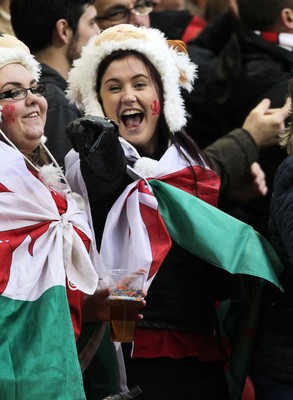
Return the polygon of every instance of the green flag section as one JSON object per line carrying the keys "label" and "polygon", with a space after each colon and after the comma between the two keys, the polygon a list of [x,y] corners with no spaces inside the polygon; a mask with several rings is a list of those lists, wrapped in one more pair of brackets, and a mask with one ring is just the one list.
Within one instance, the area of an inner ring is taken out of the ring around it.
{"label": "green flag section", "polygon": [[55,286],[44,292],[36,301],[22,301],[0,296],[0,396],[0,400],[85,400],[81,372],[78,360],[72,324],[67,301],[65,286]]}
{"label": "green flag section", "polygon": [[282,289],[278,276],[283,269],[282,263],[270,243],[250,226],[234,218],[190,194],[175,187],[158,180],[150,180],[149,183],[158,202],[161,215],[169,233],[173,240],[186,250],[212,264],[233,274],[245,274],[261,278],[272,283]]}

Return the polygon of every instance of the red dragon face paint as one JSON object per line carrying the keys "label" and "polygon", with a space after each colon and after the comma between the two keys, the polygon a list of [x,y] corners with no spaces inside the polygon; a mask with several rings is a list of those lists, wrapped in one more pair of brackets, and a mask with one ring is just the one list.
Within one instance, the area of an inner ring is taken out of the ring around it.
{"label": "red dragon face paint", "polygon": [[161,108],[159,100],[153,100],[151,103],[150,107],[152,112],[152,115],[160,115],[160,112]]}
{"label": "red dragon face paint", "polygon": [[4,118],[6,125],[11,124],[15,122],[15,120],[13,116],[13,114],[15,110],[15,107],[16,106],[7,104],[3,106],[2,115],[3,113],[3,120]]}

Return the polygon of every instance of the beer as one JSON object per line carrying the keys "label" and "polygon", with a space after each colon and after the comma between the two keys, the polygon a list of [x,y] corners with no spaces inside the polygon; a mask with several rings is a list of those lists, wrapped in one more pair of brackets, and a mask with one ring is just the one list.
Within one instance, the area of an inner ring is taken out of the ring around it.
{"label": "beer", "polygon": [[111,293],[108,298],[110,306],[110,319],[111,337],[114,342],[130,342],[134,340],[135,327],[136,323],[137,315],[141,306],[141,301],[143,293],[143,287],[145,276],[145,271],[141,269],[133,272],[123,269],[112,269],[109,273],[111,280],[110,285],[111,289]]}
{"label": "beer", "polygon": [[134,298],[123,299],[119,298],[109,298],[110,308],[110,317],[111,337],[113,341],[118,342],[130,342],[134,340],[135,327],[136,323],[137,316],[141,303],[140,299],[138,300]]}

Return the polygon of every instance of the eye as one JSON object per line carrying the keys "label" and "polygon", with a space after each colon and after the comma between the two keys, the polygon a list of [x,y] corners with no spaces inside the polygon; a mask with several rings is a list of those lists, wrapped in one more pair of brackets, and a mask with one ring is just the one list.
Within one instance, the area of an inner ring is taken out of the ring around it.
{"label": "eye", "polygon": [[148,85],[144,82],[138,82],[136,83],[135,83],[134,87],[138,89],[143,89]]}
{"label": "eye", "polygon": [[38,93],[39,89],[38,86],[34,86],[30,88],[31,93],[35,94]]}
{"label": "eye", "polygon": [[109,87],[109,91],[112,92],[117,92],[122,88],[120,86],[116,85],[112,85]]}
{"label": "eye", "polygon": [[11,97],[13,98],[17,98],[18,96],[22,96],[24,91],[24,89],[22,88],[17,88],[13,89],[9,92],[11,92]]}
{"label": "eye", "polygon": [[89,22],[89,26],[91,27],[95,27],[94,26],[98,25],[98,22],[95,17],[93,20],[92,18]]}

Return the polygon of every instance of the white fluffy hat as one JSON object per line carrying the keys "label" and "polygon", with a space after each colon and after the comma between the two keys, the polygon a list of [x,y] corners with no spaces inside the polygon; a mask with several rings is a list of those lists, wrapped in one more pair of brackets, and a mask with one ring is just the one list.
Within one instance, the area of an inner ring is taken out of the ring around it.
{"label": "white fluffy hat", "polygon": [[11,35],[5,34],[0,34],[0,68],[13,63],[19,63],[23,65],[32,75],[34,79],[39,80],[40,72],[40,64],[35,60],[33,55],[31,55],[28,47],[22,42],[15,37]]}
{"label": "white fluffy hat", "polygon": [[145,55],[157,70],[160,75],[163,84],[164,112],[168,126],[173,133],[179,130],[186,124],[186,114],[183,99],[180,92],[180,87],[187,89],[188,91],[192,90],[192,85],[196,75],[196,65],[191,62],[188,56],[183,42],[177,41],[167,41],[163,33],[156,29],[143,27],[138,27],[128,24],[122,24],[107,29],[98,35],[91,38],[89,42],[82,50],[81,58],[74,61],[73,67],[69,74],[67,96],[71,102],[76,102],[84,108],[86,114],[104,116],[101,105],[98,100],[96,90],[96,78],[98,66],[103,59],[112,53],[118,50],[134,50]]}

